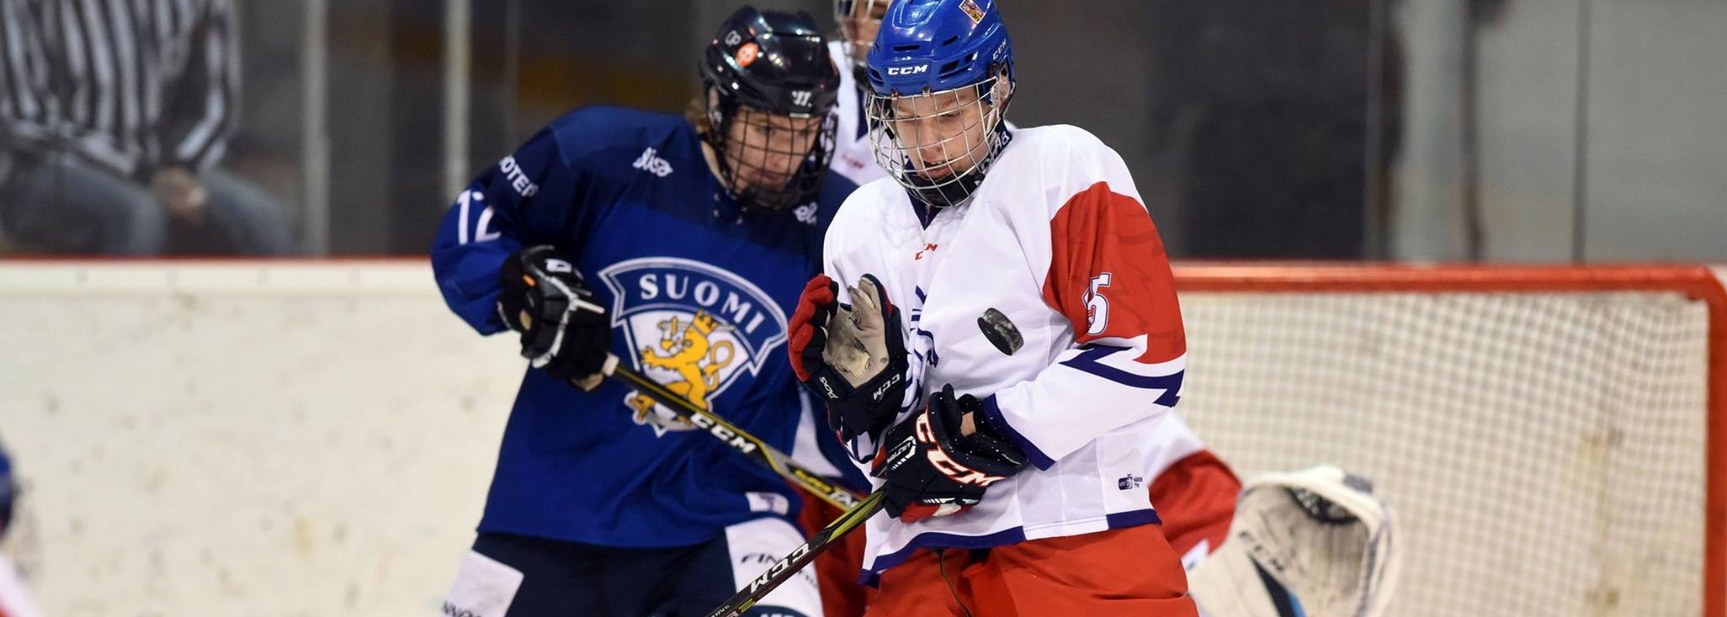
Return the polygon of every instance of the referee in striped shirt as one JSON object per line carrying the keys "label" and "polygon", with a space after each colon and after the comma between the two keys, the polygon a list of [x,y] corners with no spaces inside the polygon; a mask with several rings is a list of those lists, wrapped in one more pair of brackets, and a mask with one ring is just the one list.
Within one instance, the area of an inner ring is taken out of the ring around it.
{"label": "referee in striped shirt", "polygon": [[203,244],[215,243],[240,254],[281,255],[293,250],[287,215],[278,202],[255,186],[215,167],[235,126],[238,65],[232,10],[227,0],[0,0],[0,233],[31,250],[117,255],[158,255],[167,247],[170,228],[188,231]]}

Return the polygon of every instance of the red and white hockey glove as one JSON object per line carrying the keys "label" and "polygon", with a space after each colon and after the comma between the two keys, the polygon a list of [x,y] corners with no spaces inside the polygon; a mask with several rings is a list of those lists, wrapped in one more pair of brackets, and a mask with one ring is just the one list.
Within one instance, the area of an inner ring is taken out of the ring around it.
{"label": "red and white hockey glove", "polygon": [[[926,410],[889,429],[872,474],[884,480],[885,506],[890,515],[908,523],[930,516],[946,516],[963,512],[979,502],[988,486],[1015,474],[1027,464],[1027,458],[1023,450],[984,422],[980,402],[969,394],[955,399],[953,387],[949,385],[933,395]],[[963,415],[970,412],[977,432],[962,436]]]}
{"label": "red and white hockey glove", "polygon": [[808,283],[789,322],[789,357],[795,373],[802,384],[825,403],[830,427],[846,442],[862,435],[878,435],[899,413],[908,385],[908,364],[899,314],[876,278],[865,274],[849,292],[853,303],[849,306],[837,303],[837,284],[825,275],[818,275]]}

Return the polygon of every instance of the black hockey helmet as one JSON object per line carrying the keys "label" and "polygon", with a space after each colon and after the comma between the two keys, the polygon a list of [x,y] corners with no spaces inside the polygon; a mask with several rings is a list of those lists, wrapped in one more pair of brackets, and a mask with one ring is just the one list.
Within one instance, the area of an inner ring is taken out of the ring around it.
{"label": "black hockey helmet", "polygon": [[785,210],[813,199],[828,168],[834,145],[834,120],[829,113],[836,103],[841,78],[828,53],[826,43],[814,21],[806,14],[759,10],[746,5],[729,16],[705,51],[701,69],[708,127],[704,137],[715,151],[723,180],[744,205],[770,210]]}

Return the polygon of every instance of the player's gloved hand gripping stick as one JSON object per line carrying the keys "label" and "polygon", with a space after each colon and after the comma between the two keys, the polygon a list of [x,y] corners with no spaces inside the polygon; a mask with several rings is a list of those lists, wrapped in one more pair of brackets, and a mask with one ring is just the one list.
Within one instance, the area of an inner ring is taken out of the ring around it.
{"label": "player's gloved hand gripping stick", "polygon": [[[793,463],[786,456],[704,408],[685,399],[655,381],[621,364],[618,357],[607,355],[601,373],[621,380],[698,429],[703,430],[847,512],[770,567],[711,613],[709,617],[736,617],[884,507],[898,514],[911,514],[911,503],[888,504],[897,489],[903,502],[931,500],[955,506],[948,510],[920,514],[948,515],[976,502],[984,486],[1023,467],[1023,454],[992,476],[962,464],[971,450],[961,447],[986,435],[960,436],[958,400],[949,385],[917,419],[941,412],[952,430],[913,439],[912,419],[888,433],[890,453],[883,452],[877,475],[887,478],[888,488],[859,501],[854,495]],[[837,285],[820,275],[807,288],[794,320],[799,326],[793,364],[807,387],[823,396],[830,412],[830,426],[846,438],[866,433],[881,434],[893,418],[907,386],[904,376],[905,350],[899,339],[898,314],[874,277],[865,276],[850,292],[857,305],[848,307],[833,302]],[[969,482],[977,484],[971,491],[940,491]]]}
{"label": "player's gloved hand gripping stick", "polygon": [[[981,432],[959,437],[959,427],[953,427],[954,436],[930,426],[932,422],[943,422],[931,416],[941,416],[951,424],[958,422],[959,408],[966,404],[956,402],[951,385],[935,396],[929,408],[890,430],[884,448],[891,451],[880,453],[877,476],[886,478],[886,484],[766,570],[711,613],[707,617],[737,617],[843,537],[885,507],[907,520],[929,515],[940,516],[956,513],[978,502],[986,486],[1016,472],[1024,466],[1024,455],[998,438]],[[936,508],[936,501],[952,508]],[[1005,454],[1010,448],[1017,458]],[[892,498],[904,502],[887,503]]]}
{"label": "player's gloved hand gripping stick", "polygon": [[[789,323],[791,361],[800,381],[826,403],[830,425],[843,440],[882,441],[875,475],[884,479],[886,485],[774,564],[711,613],[709,617],[737,617],[836,542],[883,508],[907,521],[923,516],[954,514],[978,502],[986,486],[1024,467],[1024,455],[1000,456],[1012,446],[983,433],[963,434],[962,411],[975,411],[976,399],[956,396],[950,385],[932,397],[929,407],[890,429],[909,388],[906,353],[899,313],[876,278],[867,274],[848,290],[852,305],[838,303],[838,284],[820,274],[808,284]],[[990,443],[1000,447],[977,448]]]}
{"label": "player's gloved hand gripping stick", "polygon": [[524,247],[506,260],[500,271],[501,292],[496,307],[502,321],[521,336],[522,356],[528,359],[533,367],[542,369],[555,378],[569,380],[586,390],[597,384],[600,366],[610,345],[610,324],[605,308],[601,306],[570,258],[549,245]]}

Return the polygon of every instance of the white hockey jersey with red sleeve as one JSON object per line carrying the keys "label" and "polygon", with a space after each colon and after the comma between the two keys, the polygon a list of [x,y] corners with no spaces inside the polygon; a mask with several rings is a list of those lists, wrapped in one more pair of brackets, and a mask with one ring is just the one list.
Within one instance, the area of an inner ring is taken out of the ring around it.
{"label": "white hockey jersey with red sleeve", "polygon": [[[869,521],[864,578],[903,561],[919,547],[979,548],[1157,522],[1145,488],[1153,472],[1145,449],[1180,397],[1186,344],[1171,271],[1159,236],[1120,157],[1088,132],[1068,125],[1018,130],[969,202],[937,211],[925,226],[904,189],[890,179],[873,182],[853,193],[840,209],[826,237],[825,269],[831,278],[850,284],[866,273],[875,275],[900,307],[918,400],[901,415],[922,407],[923,398],[945,384],[984,400],[988,422],[1006,431],[1028,453],[1033,465],[1007,480],[992,484],[979,505],[962,514],[907,524],[881,513]],[[980,320],[991,308],[1005,316],[1024,344],[1007,354],[984,334]],[[874,446],[853,447],[856,455]]]}
{"label": "white hockey jersey with red sleeve", "polygon": [[848,51],[850,45],[842,41],[832,41],[828,43],[829,57],[839,69],[841,79],[835,108],[831,113],[836,119],[835,143],[831,166],[832,172],[842,176],[860,186],[880,178],[887,178],[887,173],[875,161],[864,111],[864,93],[854,76],[853,63]]}

